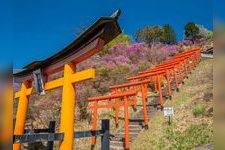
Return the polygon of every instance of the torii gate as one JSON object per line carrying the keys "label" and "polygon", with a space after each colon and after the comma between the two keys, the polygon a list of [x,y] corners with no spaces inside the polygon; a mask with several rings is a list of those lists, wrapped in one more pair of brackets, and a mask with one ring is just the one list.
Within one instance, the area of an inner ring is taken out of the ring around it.
{"label": "torii gate", "polygon": [[[95,78],[95,69],[91,68],[80,72],[76,72],[76,64],[80,62],[97,53],[102,50],[103,46],[109,42],[122,32],[117,20],[121,12],[122,11],[118,10],[112,16],[108,17],[102,17],[98,20],[89,28],[73,42],[65,48],[54,55],[42,61],[36,61],[24,67],[25,70],[14,74],[14,82],[22,83],[20,91],[15,94],[14,99],[18,98],[19,100],[16,117],[15,129],[14,130],[14,135],[19,135],[24,133],[24,130],[29,100],[29,96],[35,92],[41,94],[45,91],[50,90],[57,88],[62,87],[62,103],[61,107],[60,128],[60,132],[64,134],[64,138],[60,145],[59,150],[72,150],[74,137],[73,138],[74,128],[75,97],[76,94],[74,84],[86,80]],[[48,76],[63,70],[63,77],[50,81],[48,80]],[[13,144],[13,150],[20,150],[22,144]],[[33,81],[36,86],[36,91],[32,86]]]}

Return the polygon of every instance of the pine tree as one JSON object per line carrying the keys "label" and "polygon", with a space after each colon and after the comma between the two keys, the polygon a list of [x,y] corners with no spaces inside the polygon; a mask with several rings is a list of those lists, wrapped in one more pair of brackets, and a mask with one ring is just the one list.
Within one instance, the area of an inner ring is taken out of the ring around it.
{"label": "pine tree", "polygon": [[162,35],[162,39],[161,37],[163,43],[171,45],[177,42],[176,34],[173,28],[168,24],[167,24],[165,25],[164,25],[163,29],[164,31]]}

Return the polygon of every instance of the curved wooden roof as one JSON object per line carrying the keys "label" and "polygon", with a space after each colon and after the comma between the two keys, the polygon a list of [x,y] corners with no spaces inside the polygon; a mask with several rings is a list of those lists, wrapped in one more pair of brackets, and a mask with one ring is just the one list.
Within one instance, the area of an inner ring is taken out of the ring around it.
{"label": "curved wooden roof", "polygon": [[[50,66],[58,63],[57,67],[59,67],[59,63],[65,63],[67,58],[78,55],[84,54],[91,48],[92,48],[97,45],[102,41],[103,43],[101,44],[105,45],[121,33],[121,30],[117,20],[119,16],[121,11],[119,10],[109,17],[101,17],[93,24],[82,34],[76,39],[66,47],[55,54],[44,60],[40,61],[35,61],[25,66],[23,70],[14,74],[13,74],[15,82],[16,81],[21,82],[21,81],[26,79],[26,80],[30,79],[33,71],[37,69],[43,69]],[[89,49],[86,47],[90,47]]]}

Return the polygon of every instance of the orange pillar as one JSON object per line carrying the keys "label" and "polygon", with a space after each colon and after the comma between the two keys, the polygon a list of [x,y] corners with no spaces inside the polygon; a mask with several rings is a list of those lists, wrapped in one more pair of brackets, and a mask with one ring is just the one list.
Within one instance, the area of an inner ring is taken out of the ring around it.
{"label": "orange pillar", "polygon": [[[118,127],[119,121],[119,106],[116,106],[115,109],[115,121],[116,127]],[[117,99],[116,98],[115,103],[118,103],[120,101]],[[116,93],[118,93],[118,89],[116,87],[115,92]]]}
{"label": "orange pillar", "polygon": [[184,81],[182,72],[180,64],[178,66],[178,70],[180,78],[182,82],[183,84],[184,82]]}
{"label": "orange pillar", "polygon": [[163,97],[162,92],[161,85],[159,77],[159,75],[157,75],[157,79],[158,91],[159,99],[161,107],[163,106]]}
{"label": "orange pillar", "polygon": [[147,128],[148,130],[148,119],[147,110],[146,103],[147,99],[146,101],[147,97],[146,88],[144,84],[141,84],[142,98],[143,112],[143,116],[146,130]]}
{"label": "orange pillar", "polygon": [[72,75],[75,71],[75,66],[71,63],[69,63],[64,65],[64,78],[62,96],[61,114],[60,127],[60,132],[64,133],[64,137],[63,141],[61,141],[60,145],[59,150],[73,150],[73,141],[74,135],[73,137],[74,131],[74,122],[75,110],[74,112],[75,106],[75,89],[73,84],[71,81],[71,77]]}
{"label": "orange pillar", "polygon": [[[19,101],[17,109],[16,120],[14,132],[14,135],[19,135],[24,133],[24,129],[26,120],[27,113],[29,100],[29,96],[26,95],[27,89],[30,88],[31,84],[29,81],[26,81],[22,83],[20,93]],[[21,148],[21,144],[13,144],[13,150],[20,150]]]}
{"label": "orange pillar", "polygon": [[146,84],[144,85],[145,89],[146,97],[146,103],[147,101],[147,94],[149,90],[150,92],[150,88],[148,88],[148,84]]}
{"label": "orange pillar", "polygon": [[188,61],[184,60],[184,64],[185,74],[186,78],[188,78],[188,71],[187,66],[187,62]]}
{"label": "orange pillar", "polygon": [[196,57],[197,61],[197,63],[199,63],[201,59],[201,58],[198,53],[199,52],[195,52]]}
{"label": "orange pillar", "polygon": [[[98,105],[98,101],[96,100],[95,99],[94,110],[92,118],[92,122],[93,120],[92,125],[92,130],[95,131],[97,130],[97,125],[98,111],[98,107],[97,109]],[[91,139],[91,149],[93,149],[95,144],[96,144],[96,136],[92,136]]]}
{"label": "orange pillar", "polygon": [[191,57],[191,59],[193,63],[192,63],[193,65],[193,69],[195,69],[196,65],[195,59],[193,54]]}
{"label": "orange pillar", "polygon": [[166,70],[166,73],[167,85],[168,94],[170,99],[172,98],[172,94],[170,80],[170,74],[169,70]]}
{"label": "orange pillar", "polygon": [[155,88],[154,90],[156,93],[157,89],[157,81],[156,77],[152,77],[154,78],[154,88]]}
{"label": "orange pillar", "polygon": [[128,100],[126,96],[124,98],[124,117],[125,131],[125,150],[128,150],[129,148],[129,122],[128,107]]}
{"label": "orange pillar", "polygon": [[177,78],[177,74],[176,69],[173,69],[174,80],[177,91],[179,91],[179,86]]}

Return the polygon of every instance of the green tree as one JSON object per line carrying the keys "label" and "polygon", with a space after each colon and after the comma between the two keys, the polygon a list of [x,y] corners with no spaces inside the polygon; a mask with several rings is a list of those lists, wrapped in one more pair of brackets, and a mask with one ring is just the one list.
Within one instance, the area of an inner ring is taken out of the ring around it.
{"label": "green tree", "polygon": [[162,40],[161,41],[166,44],[170,44],[169,45],[173,44],[177,42],[176,34],[173,28],[168,24],[166,24],[165,26],[164,24],[163,31],[164,31],[162,35]]}
{"label": "green tree", "polygon": [[146,27],[142,29],[138,29],[135,35],[136,38],[134,39],[138,42],[144,42],[150,46],[153,42],[160,42],[162,40],[162,36],[164,31],[163,30],[160,26],[149,26],[147,27]]}
{"label": "green tree", "polygon": [[199,37],[200,35],[199,34],[199,30],[198,26],[194,23],[192,22],[188,22],[185,26],[184,31],[185,35],[185,39],[191,40],[194,45],[194,43],[195,39]]}

